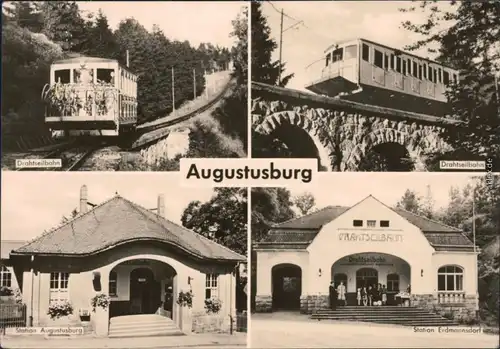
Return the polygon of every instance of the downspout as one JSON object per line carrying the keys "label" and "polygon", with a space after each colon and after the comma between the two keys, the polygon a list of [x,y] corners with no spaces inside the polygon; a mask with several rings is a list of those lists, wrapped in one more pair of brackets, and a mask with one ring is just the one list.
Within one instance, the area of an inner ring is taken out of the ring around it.
{"label": "downspout", "polygon": [[34,290],[34,267],[33,269],[34,261],[34,255],[32,255],[31,258],[31,291],[30,310],[29,323],[29,327],[32,327],[33,325],[33,310]]}

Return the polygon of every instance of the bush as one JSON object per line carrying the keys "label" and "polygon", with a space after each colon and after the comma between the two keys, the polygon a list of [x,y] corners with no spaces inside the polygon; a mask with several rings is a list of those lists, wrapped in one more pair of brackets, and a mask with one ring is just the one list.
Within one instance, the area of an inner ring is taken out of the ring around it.
{"label": "bush", "polygon": [[184,307],[192,308],[192,302],[193,296],[192,291],[188,291],[186,292],[180,291],[178,295],[176,303],[181,306]]}
{"label": "bush", "polygon": [[52,319],[56,319],[73,314],[73,306],[67,301],[61,301],[63,302],[54,303],[50,305],[47,313],[50,317]]}
{"label": "bush", "polygon": [[96,294],[91,300],[91,304],[93,308],[93,312],[95,312],[97,307],[104,308],[102,309],[106,309],[109,307],[110,301],[109,297],[107,295],[100,293],[101,294]]}
{"label": "bush", "polygon": [[205,300],[205,308],[208,314],[216,314],[220,311],[222,306],[222,302],[218,299],[217,298],[213,299],[211,298]]}

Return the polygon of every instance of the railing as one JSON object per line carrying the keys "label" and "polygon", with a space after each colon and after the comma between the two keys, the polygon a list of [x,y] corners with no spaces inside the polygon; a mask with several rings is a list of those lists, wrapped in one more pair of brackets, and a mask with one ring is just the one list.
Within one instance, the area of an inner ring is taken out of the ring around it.
{"label": "railing", "polygon": [[465,294],[464,292],[456,291],[442,291],[438,292],[438,304],[456,304],[465,303]]}
{"label": "railing", "polygon": [[248,315],[247,311],[243,311],[242,313],[237,313],[236,316],[235,331],[238,332],[247,332],[248,316]]}
{"label": "railing", "polygon": [[3,329],[10,327],[26,327],[27,323],[27,308],[25,304],[18,304],[0,303],[0,328]]}

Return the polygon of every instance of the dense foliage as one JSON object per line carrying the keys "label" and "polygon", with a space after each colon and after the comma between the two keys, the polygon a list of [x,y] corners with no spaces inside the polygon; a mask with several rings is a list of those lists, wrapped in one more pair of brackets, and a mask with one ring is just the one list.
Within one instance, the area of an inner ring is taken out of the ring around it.
{"label": "dense foliage", "polygon": [[210,200],[204,203],[197,201],[192,201],[184,211],[181,220],[183,226],[194,231],[243,255],[247,254],[247,188],[214,188],[215,193]]}
{"label": "dense foliage", "polygon": [[[2,81],[3,94],[2,115],[15,113],[29,120],[42,120],[40,104],[40,93],[48,78],[48,69],[51,62],[57,59],[77,55],[95,56],[118,59],[122,64],[126,64],[126,49],[130,54],[130,69],[139,76],[138,88],[139,122],[167,115],[172,109],[172,69],[174,70],[176,107],[194,97],[193,84],[193,69],[196,82],[196,96],[204,90],[204,81],[203,74],[207,71],[227,68],[231,58],[231,51],[227,48],[216,47],[210,44],[202,44],[195,48],[189,42],[171,41],[156,25],[151,32],[134,19],[123,19],[114,33],[110,28],[106,16],[102,13],[84,15],[79,11],[77,1],[44,2],[40,1],[19,1],[3,6],[2,37],[2,67],[4,74]],[[39,107],[27,110],[33,103]]]}
{"label": "dense foliage", "polygon": [[456,84],[451,84],[447,95],[450,106],[449,115],[463,122],[463,128],[444,130],[441,136],[455,149],[447,154],[430,154],[429,162],[431,166],[436,164],[438,159],[466,159],[490,157],[494,159],[500,159],[500,104],[498,78],[500,74],[500,5],[494,1],[452,1],[448,2],[422,1],[419,6],[412,5],[401,9],[402,13],[422,11],[426,18],[423,23],[403,22],[403,28],[420,35],[423,39],[405,48],[412,50],[427,47],[429,51],[438,54],[437,60],[459,70],[461,80]]}

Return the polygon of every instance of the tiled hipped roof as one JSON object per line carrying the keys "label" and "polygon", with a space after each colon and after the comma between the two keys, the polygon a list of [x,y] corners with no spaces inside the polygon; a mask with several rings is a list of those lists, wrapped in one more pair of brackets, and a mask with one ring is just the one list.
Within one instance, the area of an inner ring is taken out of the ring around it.
{"label": "tiled hipped roof", "polygon": [[115,197],[92,209],[92,210],[41,236],[14,251],[14,254],[82,255],[94,254],[120,244],[132,241],[146,240],[163,242],[174,246],[199,258],[206,259],[240,261],[246,261],[245,257],[192,231],[173,223],[158,215],[120,196]]}
{"label": "tiled hipped roof", "polygon": [[[310,214],[281,223],[275,225],[270,230],[264,239],[256,244],[256,247],[260,249],[306,249],[316,236],[324,225],[331,222],[348,210],[351,207],[335,206],[328,206],[323,209]],[[412,224],[419,228],[432,246],[437,250],[473,250],[473,243],[465,236],[461,230],[427,218],[419,216],[402,209],[396,208],[394,211]]]}

